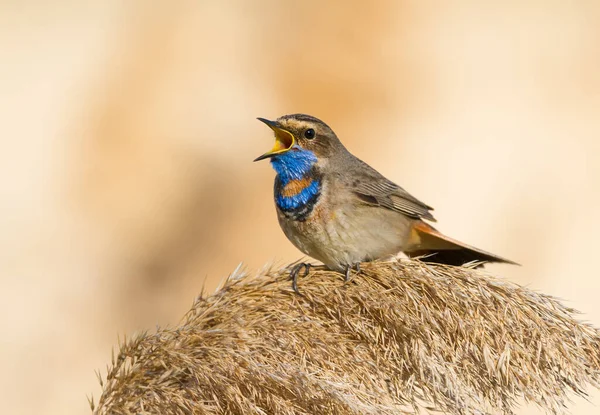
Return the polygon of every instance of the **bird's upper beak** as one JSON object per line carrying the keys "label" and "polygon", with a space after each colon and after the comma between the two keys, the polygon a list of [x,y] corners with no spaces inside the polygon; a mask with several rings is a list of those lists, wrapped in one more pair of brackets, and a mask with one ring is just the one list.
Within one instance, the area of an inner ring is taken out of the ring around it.
{"label": "bird's upper beak", "polygon": [[267,158],[269,158],[275,155],[287,152],[295,145],[296,141],[292,133],[280,127],[277,122],[268,120],[263,118],[256,118],[260,121],[266,124],[274,131],[275,135],[275,143],[273,148],[268,152],[256,158],[254,161],[258,161]]}

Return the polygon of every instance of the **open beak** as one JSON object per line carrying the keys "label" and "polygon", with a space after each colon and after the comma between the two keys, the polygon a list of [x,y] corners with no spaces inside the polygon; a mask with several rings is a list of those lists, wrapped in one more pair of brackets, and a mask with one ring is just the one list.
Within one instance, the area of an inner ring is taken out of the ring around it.
{"label": "open beak", "polygon": [[275,143],[273,148],[268,152],[256,158],[254,161],[257,161],[272,157],[278,154],[284,153],[288,151],[295,145],[296,141],[292,133],[280,127],[277,122],[268,120],[263,118],[256,118],[260,121],[264,123],[268,126],[274,131],[275,135]]}

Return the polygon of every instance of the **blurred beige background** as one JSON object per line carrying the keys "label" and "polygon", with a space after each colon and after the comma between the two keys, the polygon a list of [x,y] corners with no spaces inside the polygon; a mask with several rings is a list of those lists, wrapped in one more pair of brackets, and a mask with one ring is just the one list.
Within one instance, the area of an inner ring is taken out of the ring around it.
{"label": "blurred beige background", "polygon": [[[2,413],[88,413],[87,395],[100,393],[94,370],[104,371],[118,336],[177,322],[204,286],[209,292],[242,261],[252,272],[268,262],[286,263],[300,256],[279,230],[272,200],[272,172],[268,164],[250,162],[272,145],[272,135],[255,117],[275,118],[286,113],[305,112],[326,120],[353,152],[435,208],[440,230],[464,241],[523,263],[523,267],[491,266],[491,271],[529,287],[564,298],[567,304],[585,312],[582,318],[600,326],[599,277],[596,262],[600,215],[600,1],[494,1],[341,3],[261,1],[130,2],[2,2],[0,6],[0,192],[1,294],[0,303],[0,384]],[[597,414],[600,393],[592,392],[592,404],[578,400],[571,409],[574,414]],[[535,408],[525,407],[520,414],[539,413]]]}

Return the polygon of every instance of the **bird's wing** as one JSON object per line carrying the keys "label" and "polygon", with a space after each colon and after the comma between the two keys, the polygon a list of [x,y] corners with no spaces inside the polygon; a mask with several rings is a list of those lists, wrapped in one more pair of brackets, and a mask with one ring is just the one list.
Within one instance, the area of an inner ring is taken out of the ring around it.
{"label": "bird's wing", "polygon": [[365,163],[361,162],[362,166],[358,171],[354,172],[353,189],[354,194],[362,201],[375,206],[379,206],[402,213],[412,218],[419,219],[426,219],[435,222],[436,220],[430,212],[433,208],[415,198],[402,188],[389,180]]}

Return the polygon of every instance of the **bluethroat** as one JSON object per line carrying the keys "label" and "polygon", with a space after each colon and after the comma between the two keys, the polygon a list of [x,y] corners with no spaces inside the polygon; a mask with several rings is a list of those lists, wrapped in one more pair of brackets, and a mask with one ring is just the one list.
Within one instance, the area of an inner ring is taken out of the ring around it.
{"label": "bluethroat", "polygon": [[[404,252],[409,257],[422,256],[424,261],[453,265],[463,265],[470,262],[482,262],[516,263],[445,236],[425,221],[435,222],[431,207],[417,199],[349,152],[329,126],[317,118],[303,114],[284,115],[274,121],[258,118],[275,132],[275,144],[272,150],[258,157],[255,161],[269,158],[275,171],[274,196],[279,223],[286,236],[300,251],[320,261],[330,269],[343,271],[348,279],[350,269],[360,263]],[[301,263],[292,269],[293,288],[297,291],[296,279],[303,266],[308,274],[309,264]]]}

